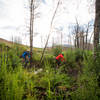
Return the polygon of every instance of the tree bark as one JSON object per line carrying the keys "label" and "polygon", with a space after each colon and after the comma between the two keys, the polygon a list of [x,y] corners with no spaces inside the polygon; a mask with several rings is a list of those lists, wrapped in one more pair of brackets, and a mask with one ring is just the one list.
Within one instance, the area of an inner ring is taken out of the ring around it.
{"label": "tree bark", "polygon": [[84,43],[85,45],[84,40],[84,34],[83,36],[83,51],[85,48],[85,46]]}
{"label": "tree bark", "polygon": [[88,41],[88,36],[89,26],[89,22],[87,27],[86,34],[86,39],[85,48],[87,49],[88,48],[88,44],[87,39]]}
{"label": "tree bark", "polygon": [[78,35],[76,39],[77,41],[77,48],[79,48],[79,39]]}
{"label": "tree bark", "polygon": [[95,58],[98,50],[99,43],[100,29],[100,0],[96,0],[95,5],[96,10],[95,11],[95,19],[94,32],[94,56]]}
{"label": "tree bark", "polygon": [[76,40],[76,36],[74,41],[75,43],[74,42],[75,48],[77,47]]}
{"label": "tree bark", "polygon": [[76,29],[76,34],[75,32],[76,36],[76,40],[77,48],[79,48],[79,24],[77,18],[76,19],[76,26],[77,24]]}
{"label": "tree bark", "polygon": [[34,3],[33,5],[34,1],[35,0],[31,0],[30,5],[30,67],[32,67],[32,60],[33,48],[32,50],[33,46],[33,27],[34,15]]}

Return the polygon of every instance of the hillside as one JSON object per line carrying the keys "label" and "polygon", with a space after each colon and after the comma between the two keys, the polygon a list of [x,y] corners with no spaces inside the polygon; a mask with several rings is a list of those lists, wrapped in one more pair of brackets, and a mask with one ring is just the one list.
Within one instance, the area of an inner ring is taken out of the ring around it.
{"label": "hillside", "polygon": [[0,38],[0,43],[3,43],[9,46],[13,44],[12,42],[4,39]]}
{"label": "hillside", "polygon": [[[0,38],[0,43],[3,43],[8,46],[11,46],[16,43],[11,41],[10,41]],[[22,44],[18,44],[18,45],[26,47],[30,47]]]}
{"label": "hillside", "polygon": [[[0,44],[5,44],[5,45],[10,47],[14,45],[15,43],[4,39],[0,38]],[[29,51],[30,49],[28,48],[30,47],[22,44],[17,44],[22,47],[23,47]],[[33,49],[36,51],[41,52],[42,50],[43,49],[39,48],[34,47]]]}

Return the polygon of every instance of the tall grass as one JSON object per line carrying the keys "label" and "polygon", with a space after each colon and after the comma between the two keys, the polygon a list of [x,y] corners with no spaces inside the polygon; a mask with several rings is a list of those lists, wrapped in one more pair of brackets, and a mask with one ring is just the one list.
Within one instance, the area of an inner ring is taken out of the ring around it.
{"label": "tall grass", "polygon": [[[4,51],[0,52],[0,100],[99,100],[100,98],[100,88],[98,84],[98,80],[97,67],[99,71],[99,57],[97,62],[94,62],[93,57],[91,52],[85,51],[85,52],[77,50],[75,51],[65,51],[65,55],[64,56],[66,59],[66,63],[58,67],[60,68],[56,68],[56,64],[51,60],[54,60],[52,56],[49,56],[45,57],[44,62],[42,66],[43,69],[42,72],[40,72],[36,74],[34,73],[33,69],[24,69],[22,65],[21,58],[20,60],[19,56],[22,52],[18,46],[17,49],[15,47],[10,49],[8,52],[8,58],[6,57],[7,53],[3,47]],[[34,59],[37,61],[39,58],[38,54],[37,53]],[[81,56],[84,58],[81,62],[80,57]],[[79,57],[79,60],[75,59]],[[81,70],[82,68],[82,72]]]}

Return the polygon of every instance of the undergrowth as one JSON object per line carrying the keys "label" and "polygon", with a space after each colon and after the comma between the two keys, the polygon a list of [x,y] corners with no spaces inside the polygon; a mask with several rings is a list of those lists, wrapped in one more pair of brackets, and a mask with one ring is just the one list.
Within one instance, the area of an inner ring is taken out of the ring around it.
{"label": "undergrowth", "polygon": [[[22,64],[20,57],[19,57],[24,50],[20,50],[20,48],[19,47],[15,48],[16,47],[9,49],[7,52],[4,46],[2,46],[2,52],[0,52],[0,100],[100,100],[100,90],[99,83],[100,81],[98,80],[99,76],[98,75],[100,74],[98,70],[99,70],[99,62],[100,58],[98,57],[97,61],[95,63],[91,51],[84,51],[84,52],[80,50],[66,51],[64,56],[66,60],[66,63],[63,64],[57,68],[54,60],[55,59],[53,56],[49,56],[45,57],[44,62],[42,66],[42,71],[37,73],[37,75],[34,71],[33,68],[29,69],[25,69]],[[36,61],[40,62],[39,61],[40,56],[38,56],[38,52],[33,58],[34,62]],[[56,50],[56,47],[54,52],[57,52],[58,48]],[[59,49],[58,53],[60,51]],[[55,57],[57,56],[55,55],[54,55]]]}

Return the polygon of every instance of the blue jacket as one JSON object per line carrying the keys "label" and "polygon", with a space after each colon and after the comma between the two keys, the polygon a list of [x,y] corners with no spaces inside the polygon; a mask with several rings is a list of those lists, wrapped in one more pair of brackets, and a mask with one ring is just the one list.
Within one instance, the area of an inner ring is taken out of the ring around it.
{"label": "blue jacket", "polygon": [[30,59],[30,53],[26,51],[22,54],[22,57],[25,59],[27,55]]}

